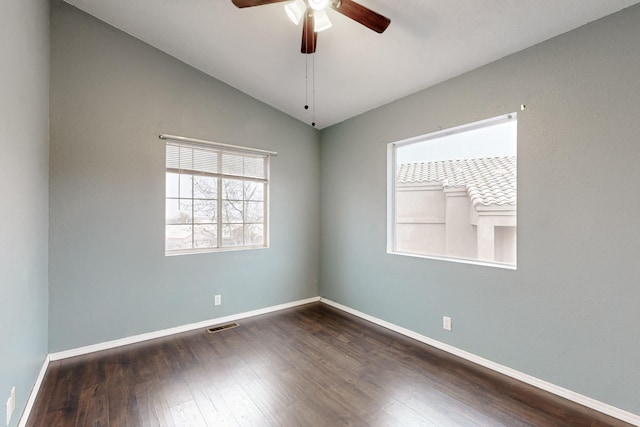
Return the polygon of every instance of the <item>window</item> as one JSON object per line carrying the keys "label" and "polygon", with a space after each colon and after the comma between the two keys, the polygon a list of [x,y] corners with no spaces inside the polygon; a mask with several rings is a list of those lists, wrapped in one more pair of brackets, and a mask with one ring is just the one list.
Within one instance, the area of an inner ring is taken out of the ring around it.
{"label": "window", "polygon": [[516,268],[517,162],[517,122],[516,113],[502,116],[389,144],[388,240],[387,249],[391,253]]}
{"label": "window", "polygon": [[268,246],[268,219],[269,163],[271,153],[240,147],[179,141],[164,136],[166,140],[166,204],[165,251],[166,255],[236,249],[261,248]]}

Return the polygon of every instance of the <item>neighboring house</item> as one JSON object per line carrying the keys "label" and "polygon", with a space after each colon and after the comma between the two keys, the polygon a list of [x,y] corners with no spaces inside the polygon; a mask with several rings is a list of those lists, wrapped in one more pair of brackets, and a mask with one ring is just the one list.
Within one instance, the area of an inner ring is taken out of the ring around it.
{"label": "neighboring house", "polygon": [[516,250],[517,160],[514,156],[440,161],[421,163],[407,163],[398,165],[396,188],[396,251],[403,252],[470,259],[516,265]]}

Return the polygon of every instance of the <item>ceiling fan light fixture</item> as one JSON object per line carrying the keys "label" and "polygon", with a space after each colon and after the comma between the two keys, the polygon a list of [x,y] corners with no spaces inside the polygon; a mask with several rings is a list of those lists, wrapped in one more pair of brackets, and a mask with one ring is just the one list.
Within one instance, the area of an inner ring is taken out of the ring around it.
{"label": "ceiling fan light fixture", "polygon": [[308,0],[309,2],[309,6],[316,11],[324,10],[328,5],[329,4],[329,0]]}
{"label": "ceiling fan light fixture", "polygon": [[294,0],[284,6],[286,14],[289,18],[295,25],[299,25],[306,11],[306,6],[304,0]]}
{"label": "ceiling fan light fixture", "polygon": [[317,10],[314,14],[314,31],[319,32],[323,31],[332,27],[332,23],[329,18],[326,10]]}

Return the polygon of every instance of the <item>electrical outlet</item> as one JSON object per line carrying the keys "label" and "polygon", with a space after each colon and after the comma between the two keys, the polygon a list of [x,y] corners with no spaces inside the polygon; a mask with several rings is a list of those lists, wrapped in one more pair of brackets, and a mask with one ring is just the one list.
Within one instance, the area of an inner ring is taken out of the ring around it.
{"label": "electrical outlet", "polygon": [[15,386],[12,388],[10,396],[6,404],[6,425],[8,426],[10,423],[12,416],[13,413],[15,409],[15,403],[16,395]]}
{"label": "electrical outlet", "polygon": [[451,317],[443,316],[443,329],[448,331],[452,331],[452,321]]}
{"label": "electrical outlet", "polygon": [[214,305],[217,306],[221,305],[221,296],[220,294],[216,294],[214,300]]}

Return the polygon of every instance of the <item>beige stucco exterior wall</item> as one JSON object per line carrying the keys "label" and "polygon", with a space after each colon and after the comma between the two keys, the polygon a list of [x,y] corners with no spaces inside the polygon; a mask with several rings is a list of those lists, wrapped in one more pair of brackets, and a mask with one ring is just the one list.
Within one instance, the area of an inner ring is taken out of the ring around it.
{"label": "beige stucco exterior wall", "polygon": [[514,207],[499,207],[492,210],[485,207],[474,208],[465,188],[445,188],[439,183],[398,183],[396,189],[396,251],[406,253],[477,260],[515,265],[516,261],[516,211]]}

